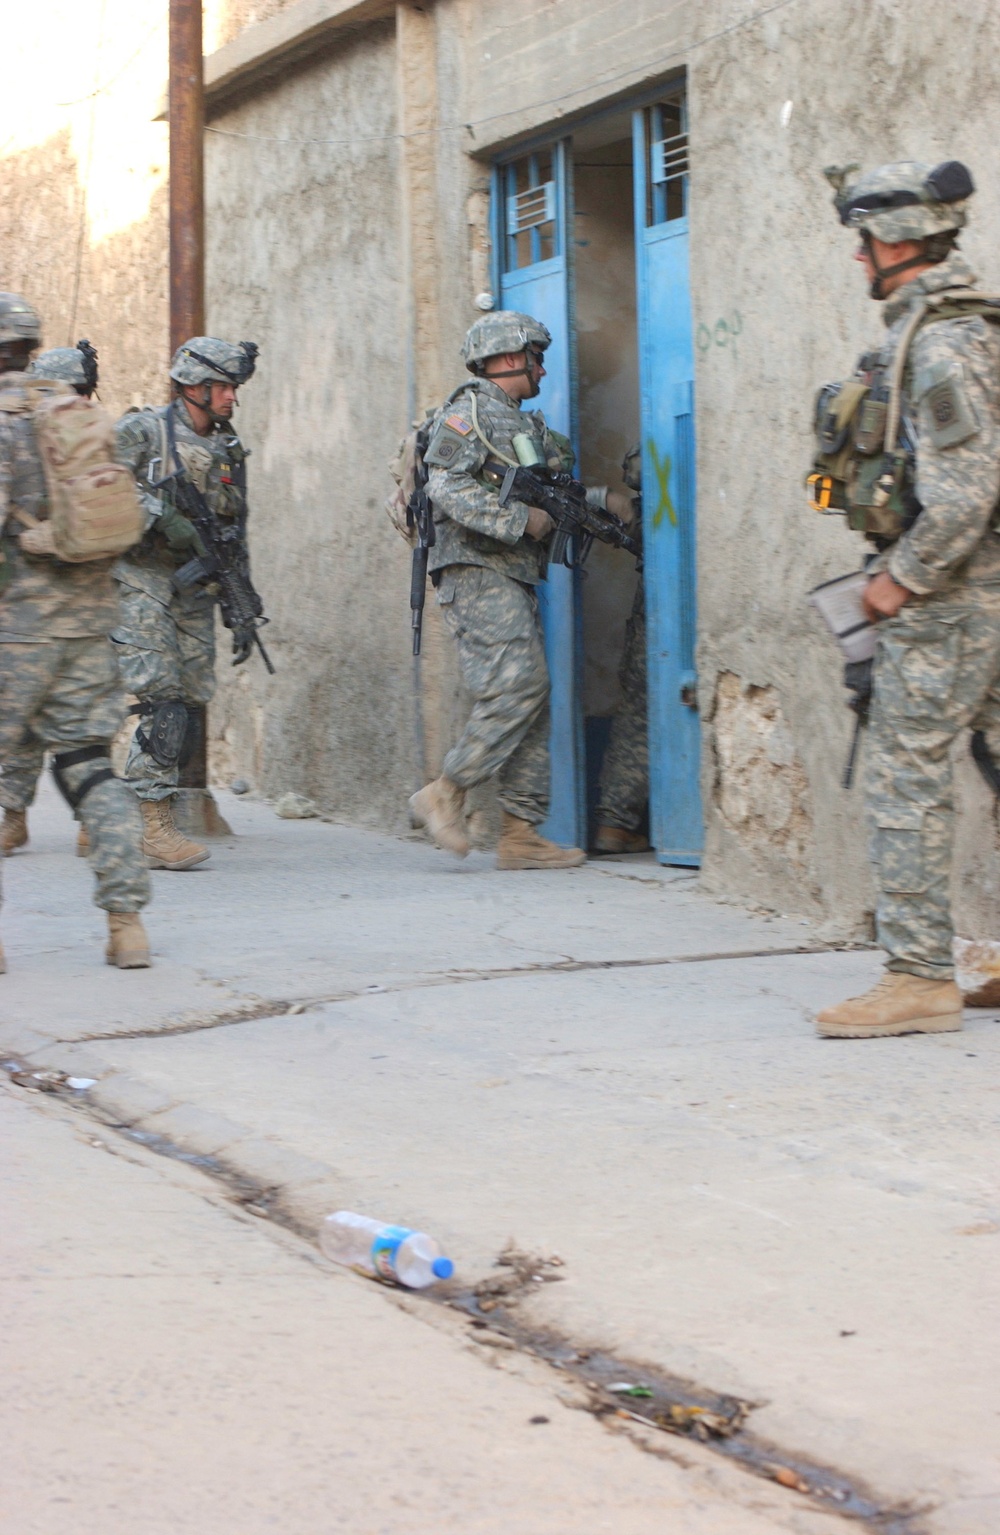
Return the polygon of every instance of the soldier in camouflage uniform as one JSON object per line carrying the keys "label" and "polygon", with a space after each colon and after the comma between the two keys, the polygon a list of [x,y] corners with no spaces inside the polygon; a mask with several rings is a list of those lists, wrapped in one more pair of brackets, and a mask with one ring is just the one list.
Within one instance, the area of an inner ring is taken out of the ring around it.
{"label": "soldier in camouflage uniform", "polygon": [[425,460],[437,538],[428,563],[444,621],[456,640],[463,679],[475,702],[462,737],[445,758],[442,776],[414,795],[409,803],[414,824],[426,825],[437,844],[463,857],[469,850],[464,808],[466,790],[498,773],[503,822],[497,865],[503,869],[566,868],[585,861],[583,850],[562,848],[540,836],[536,828],[547,817],[549,802],[549,680],[535,588],[546,574],[545,542],[555,525],[545,512],[513,500],[501,508],[498,498],[499,485],[483,471],[487,458],[517,465],[512,439],[521,432],[533,438],[544,459],[562,469],[573,464],[569,442],[550,430],[540,412],[521,412],[521,402],[536,397],[544,371],[542,356],[552,340],[547,328],[527,315],[499,310],[476,321],[466,336],[462,355],[473,378],[450,394],[432,424]]}
{"label": "soldier in camouflage uniform", "polygon": [[111,770],[108,749],[124,713],[116,662],[107,634],[118,613],[110,559],[68,564],[43,551],[45,535],[19,515],[43,524],[49,517],[45,478],[22,376],[39,338],[39,321],[32,308],[14,294],[0,294],[0,522],[4,583],[0,603],[0,765],[26,749],[50,750],[56,783],[89,834],[97,885],[95,903],[108,912],[109,940],[105,957],[120,968],[144,968],[150,964],[148,941],[138,914],[149,898],[149,876],[140,850],[141,824],[135,798]]}
{"label": "soldier in camouflage uniform", "polygon": [[[880,540],[864,604],[878,626],[866,791],[877,885],[877,937],[888,957],[886,975],[871,992],[824,1010],[817,1016],[820,1034],[853,1038],[960,1029],[963,1001],[954,979],[949,891],[954,814],[950,748],[958,733],[971,726],[996,763],[1000,758],[1000,537],[996,528],[1000,490],[1000,326],[975,310],[974,275],[954,247],[973,185],[966,169],[954,161],[935,169],[906,161],[882,167],[848,186],[841,175],[837,204],[842,222],[862,233],[857,258],[866,270],[873,297],[883,302],[888,334],[877,356],[862,360],[868,376],[885,378],[901,345],[908,345],[902,383],[902,421],[912,445],[908,470],[913,509],[898,537]],[[945,302],[945,317],[920,324],[921,309]]]}
{"label": "soldier in camouflage uniform", "polygon": [[[649,842],[639,829],[648,800],[647,662],[644,584],[641,572],[638,578],[619,672],[621,703],[614,719],[602,766],[597,807],[594,846],[597,852],[621,854],[648,851]],[[627,452],[622,463],[622,479],[631,490],[641,493],[641,447],[637,442]],[[634,497],[630,515],[626,518],[634,537],[641,528],[639,495]]]}
{"label": "soldier in camouflage uniform", "polygon": [[[9,751],[0,780],[0,805],[5,810],[0,828],[0,855],[6,856],[28,843],[27,810],[34,800],[38,781],[44,765],[44,746],[34,738]],[[59,380],[69,385],[82,397],[91,398],[98,385],[98,355],[88,340],[82,340],[74,347],[52,348],[38,354],[29,364],[26,373],[30,376]],[[78,839],[78,850],[83,856],[89,851],[85,829],[81,823]]]}
{"label": "soldier in camouflage uniform", "polygon": [[[129,412],[118,423],[118,458],[135,474],[147,519],[147,535],[116,565],[122,612],[112,635],[125,688],[137,697],[138,727],[128,753],[125,776],[138,795],[143,818],[143,847],[151,868],[189,870],[209,858],[208,849],[183,835],[173,821],[171,802],[178,791],[180,769],[194,750],[200,709],[214,693],[214,587],[201,585],[177,591],[173,580],[178,570],[199,553],[194,525],[174,505],[169,490],[156,485],[172,473],[174,452],[216,517],[238,524],[245,545],[245,450],[231,424],[239,387],[254,373],[256,345],[195,336],[178,349],[170,365],[175,397],[168,407]],[[234,665],[246,660],[250,652],[251,636],[234,633]]]}

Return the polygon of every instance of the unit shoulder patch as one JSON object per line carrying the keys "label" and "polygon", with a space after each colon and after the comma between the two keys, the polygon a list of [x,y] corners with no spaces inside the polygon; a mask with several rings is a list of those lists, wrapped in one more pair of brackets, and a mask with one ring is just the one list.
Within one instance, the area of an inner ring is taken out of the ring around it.
{"label": "unit shoulder patch", "polygon": [[470,420],[461,412],[453,412],[440,420],[432,431],[424,457],[424,463],[430,467],[468,471],[477,467],[485,456],[485,450],[474,435],[474,429]]}
{"label": "unit shoulder patch", "polygon": [[920,426],[934,448],[945,449],[959,445],[979,433],[980,426],[968,396],[961,364],[957,361],[944,359],[921,369],[915,380],[914,392],[919,402]]}

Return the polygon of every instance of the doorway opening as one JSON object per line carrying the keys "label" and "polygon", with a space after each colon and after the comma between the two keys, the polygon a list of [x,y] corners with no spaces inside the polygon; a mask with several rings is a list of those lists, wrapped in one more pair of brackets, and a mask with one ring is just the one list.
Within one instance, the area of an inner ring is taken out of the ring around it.
{"label": "doorway opening", "polygon": [[[552,804],[544,835],[593,848],[598,825],[648,834],[659,862],[696,867],[701,855],[700,750],[696,679],[694,375],[688,256],[688,144],[685,88],[682,80],[658,92],[649,104],[610,109],[544,146],[495,162],[492,211],[495,288],[502,307],[529,311],[553,334],[538,404],[552,427],[573,438],[581,480],[620,493],[642,490],[643,573],[640,580],[630,556],[596,543],[586,570],[551,567],[539,594],[552,687]],[[640,448],[625,477],[623,459],[635,443]]]}
{"label": "doorway opening", "polygon": [[[588,485],[602,485],[629,496],[633,493],[623,482],[623,462],[628,451],[641,440],[635,242],[632,114],[628,111],[582,127],[573,139],[574,207],[573,287],[575,306],[577,420],[579,424],[580,476]],[[599,543],[591,551],[580,588],[582,666],[581,691],[584,736],[588,846],[593,849],[599,825],[648,833],[647,712],[643,647],[641,577],[631,556]]]}

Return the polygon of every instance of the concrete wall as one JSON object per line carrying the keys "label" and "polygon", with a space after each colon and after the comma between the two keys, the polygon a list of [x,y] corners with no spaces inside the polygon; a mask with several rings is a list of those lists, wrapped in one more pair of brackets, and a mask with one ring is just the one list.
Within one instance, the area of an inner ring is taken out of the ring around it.
{"label": "concrete wall", "polygon": [[292,789],[315,798],[329,813],[364,824],[396,825],[414,776],[405,547],[381,509],[387,488],[385,466],[406,420],[405,305],[401,286],[394,35],[389,23],[378,25],[215,121],[207,141],[207,324],[213,333],[257,339],[261,352],[257,374],[243,393],[238,425],[251,450],[252,560],[272,623],[266,634],[278,674],[271,680],[255,662],[236,672],[222,664],[212,722],[217,772],[236,767],[268,794]]}

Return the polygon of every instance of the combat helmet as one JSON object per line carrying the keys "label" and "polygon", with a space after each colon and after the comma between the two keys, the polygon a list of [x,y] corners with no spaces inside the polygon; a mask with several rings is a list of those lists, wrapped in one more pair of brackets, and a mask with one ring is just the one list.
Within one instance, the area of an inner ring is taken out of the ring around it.
{"label": "combat helmet", "polygon": [[181,386],[214,382],[228,383],[238,386],[246,382],[255,370],[258,347],[252,342],[235,343],[213,337],[199,336],[189,339],[178,348],[172,360],[168,376]]}
{"label": "combat helmet", "polygon": [[71,385],[78,393],[88,396],[98,387],[98,354],[88,340],[83,339],[74,347],[51,348],[35,356],[26,371],[33,376],[63,381]]}
{"label": "combat helmet", "polygon": [[621,463],[621,472],[623,481],[628,488],[638,492],[642,490],[642,447],[640,442],[636,441],[626,450]]}
{"label": "combat helmet", "polygon": [[966,222],[966,202],[975,189],[970,172],[963,163],[952,159],[933,168],[916,161],[897,162],[881,166],[853,180],[849,179],[858,166],[830,167],[824,172],[835,188],[834,204],[842,225],[859,230],[867,245],[873,237],[889,245],[914,240],[922,244],[921,254],[887,269],[877,269],[872,288],[873,297],[882,297],[881,284],[884,279],[912,266],[945,260]]}
{"label": "combat helmet", "polygon": [[36,311],[19,295],[8,292],[0,292],[0,348],[6,354],[1,361],[9,364],[11,357],[10,348],[15,348],[25,356],[39,345],[41,337],[41,321]]}
{"label": "combat helmet", "polygon": [[477,375],[482,373],[482,364],[489,358],[509,353],[515,354],[530,346],[544,351],[551,345],[552,337],[545,325],[526,314],[514,311],[499,310],[485,314],[476,320],[468,330],[462,348],[462,356],[468,370]]}

